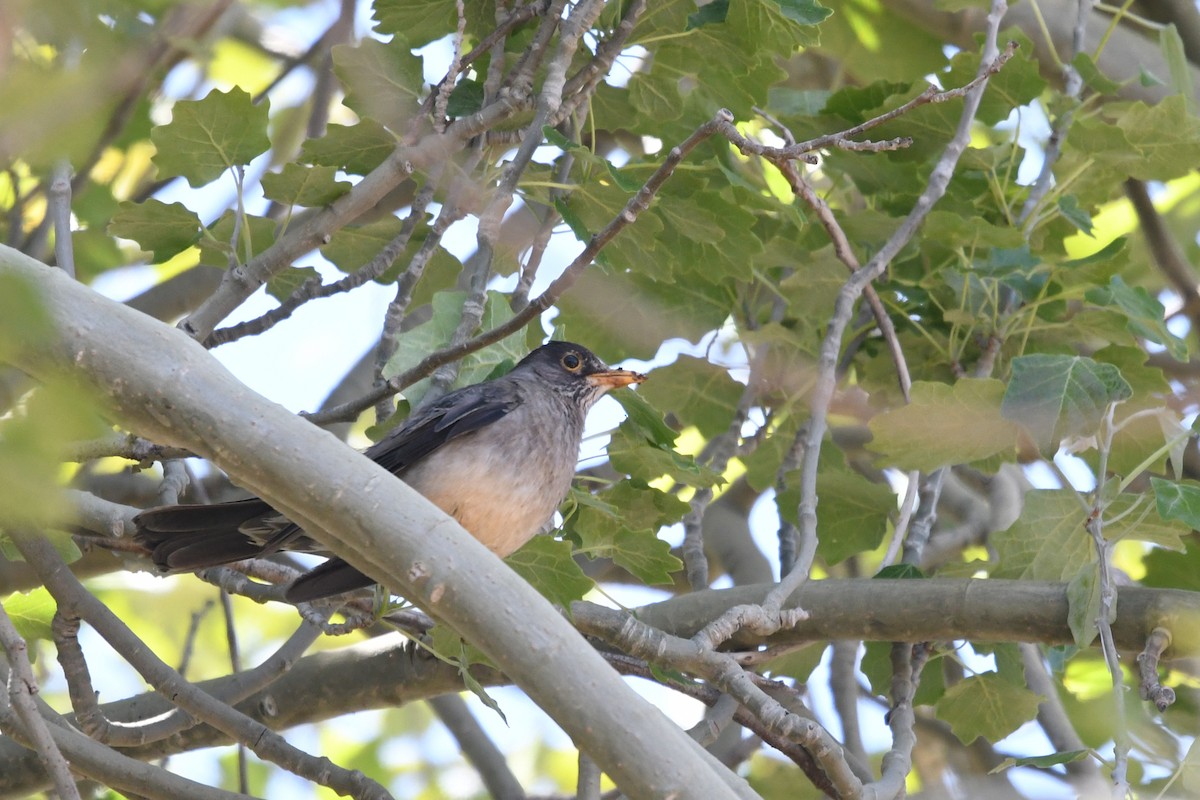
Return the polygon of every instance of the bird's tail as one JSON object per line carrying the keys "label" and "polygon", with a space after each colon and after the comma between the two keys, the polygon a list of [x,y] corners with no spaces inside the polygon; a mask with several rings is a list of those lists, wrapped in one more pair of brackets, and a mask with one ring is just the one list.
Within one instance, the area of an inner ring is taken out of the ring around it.
{"label": "bird's tail", "polygon": [[263,543],[244,533],[241,526],[252,519],[275,513],[266,502],[258,498],[209,505],[184,505],[164,506],[143,511],[134,518],[136,528],[135,541],[150,550],[153,562],[162,570],[194,570],[233,562],[261,555],[264,549]]}
{"label": "bird's tail", "polygon": [[292,603],[305,602],[335,595],[372,585],[375,581],[352,567],[340,558],[332,558],[300,576],[285,590],[285,598]]}
{"label": "bird's tail", "polygon": [[[212,505],[177,505],[148,509],[135,516],[135,541],[150,550],[155,565],[165,571],[184,571],[201,569],[274,553],[286,545],[291,549],[308,549],[310,544],[297,526],[289,522],[259,497]],[[371,585],[374,581],[339,558],[333,558],[297,578],[286,590],[285,597],[292,602],[303,602],[331,596]]]}

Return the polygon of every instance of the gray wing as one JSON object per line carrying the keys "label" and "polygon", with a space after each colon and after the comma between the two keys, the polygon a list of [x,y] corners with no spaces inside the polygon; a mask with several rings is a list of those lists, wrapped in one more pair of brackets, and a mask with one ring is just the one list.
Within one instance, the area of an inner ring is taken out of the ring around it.
{"label": "gray wing", "polygon": [[[365,455],[395,474],[402,475],[406,469],[452,440],[482,429],[504,417],[522,403],[522,394],[512,382],[500,380],[471,386],[453,392],[419,409],[392,433],[366,451]],[[290,602],[303,602],[371,585],[374,581],[356,570],[340,558],[334,557],[296,579],[284,594]],[[297,532],[285,530],[277,537],[284,541]]]}
{"label": "gray wing", "polygon": [[398,474],[451,440],[481,429],[501,419],[522,403],[522,396],[514,383],[501,379],[491,382],[469,386],[449,393],[435,401],[420,408],[388,436],[365,451],[365,455],[393,473]]}

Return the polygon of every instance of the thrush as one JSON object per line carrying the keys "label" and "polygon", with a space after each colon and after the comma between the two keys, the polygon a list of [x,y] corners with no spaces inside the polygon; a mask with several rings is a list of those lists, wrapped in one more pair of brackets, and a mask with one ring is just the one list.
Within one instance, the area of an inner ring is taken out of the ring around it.
{"label": "thrush", "polygon": [[[575,470],[587,412],[607,391],[646,380],[645,374],[609,367],[585,347],[562,341],[548,343],[530,353],[503,377],[454,390],[418,408],[404,422],[364,453],[454,518],[478,540],[502,558],[514,552],[545,526],[568,492]],[[264,499],[254,497],[220,504],[166,506],[143,511],[134,518],[137,541],[148,549],[156,566],[165,571],[189,571],[283,551],[321,551],[322,547]],[[312,600],[371,585],[375,581],[335,556],[295,580],[284,593],[291,603]]]}

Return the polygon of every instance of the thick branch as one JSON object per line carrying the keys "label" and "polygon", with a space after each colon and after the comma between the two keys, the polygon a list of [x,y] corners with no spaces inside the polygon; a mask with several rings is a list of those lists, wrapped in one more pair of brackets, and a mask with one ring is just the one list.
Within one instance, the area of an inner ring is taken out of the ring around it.
{"label": "thick branch", "polygon": [[[37,285],[55,336],[23,343],[14,356],[17,366],[38,378],[69,373],[107,402],[123,422],[158,441],[203,453],[248,489],[254,490],[359,569],[441,617],[477,645],[578,741],[625,791],[634,796],[731,797],[746,784],[723,769],[717,770],[695,743],[652,706],[635,694],[532,587],[525,583],[450,518],[385,470],[325,433],[244,387],[189,337],[108,300],[8,248],[0,249],[0,273]],[[626,733],[630,728],[643,731],[636,741]]]}
{"label": "thick branch", "polygon": [[[1012,580],[936,579],[917,581],[874,579],[821,580],[805,586],[789,598],[784,607],[801,605],[810,612],[809,618],[766,639],[772,644],[852,638],[873,641],[919,642],[968,639],[977,642],[1034,642],[1063,645],[1075,641],[1068,625],[1067,584]],[[1122,587],[1118,591],[1120,613],[1112,626],[1118,649],[1138,653],[1158,624],[1172,632],[1171,658],[1200,653],[1200,594],[1177,590]],[[638,610],[640,621],[680,636],[691,636],[729,607],[761,603],[772,584],[762,584],[685,595]],[[757,647],[763,640],[742,633],[730,641],[735,647]],[[574,614],[586,613],[586,604],[576,604]]]}

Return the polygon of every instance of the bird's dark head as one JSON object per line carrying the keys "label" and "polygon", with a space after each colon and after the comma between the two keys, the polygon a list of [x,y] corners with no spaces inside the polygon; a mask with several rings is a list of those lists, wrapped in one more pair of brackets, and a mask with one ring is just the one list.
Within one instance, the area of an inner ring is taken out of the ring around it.
{"label": "bird's dark head", "polygon": [[546,344],[533,351],[514,367],[513,372],[530,372],[535,374],[549,385],[564,391],[576,398],[587,408],[609,390],[645,381],[646,375],[628,370],[611,368],[585,347],[570,342],[556,341]]}

